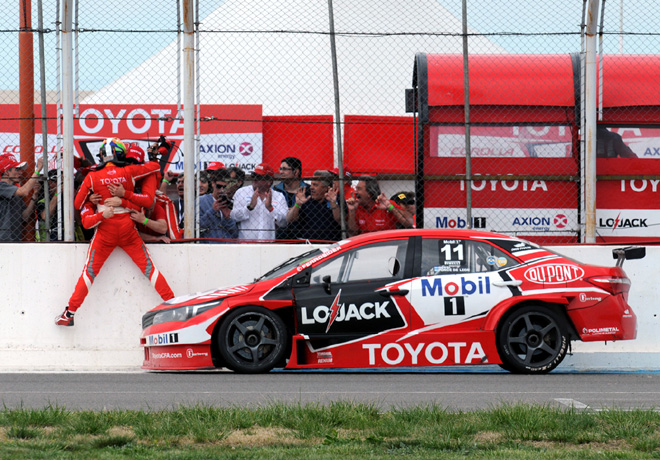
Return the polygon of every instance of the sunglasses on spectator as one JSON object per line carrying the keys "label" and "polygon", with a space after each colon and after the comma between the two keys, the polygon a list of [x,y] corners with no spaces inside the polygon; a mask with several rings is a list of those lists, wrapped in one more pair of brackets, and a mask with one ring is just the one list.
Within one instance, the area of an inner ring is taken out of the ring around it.
{"label": "sunglasses on spectator", "polygon": [[216,184],[218,183],[214,184],[215,186],[215,188],[219,189],[223,189],[227,187],[227,184]]}

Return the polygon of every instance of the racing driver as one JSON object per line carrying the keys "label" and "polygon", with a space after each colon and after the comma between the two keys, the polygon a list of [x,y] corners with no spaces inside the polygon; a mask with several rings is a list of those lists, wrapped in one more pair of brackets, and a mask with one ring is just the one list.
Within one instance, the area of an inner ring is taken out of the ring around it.
{"label": "racing driver", "polygon": [[[120,247],[127,253],[142,272],[152,283],[163,300],[168,300],[174,297],[173,293],[164,277],[156,268],[143,242],[139,236],[128,209],[123,206],[110,206],[112,195],[109,186],[121,184],[126,191],[133,192],[135,188],[135,182],[151,174],[155,174],[160,170],[157,162],[148,162],[142,165],[125,163],[126,155],[126,147],[119,138],[109,138],[102,143],[99,155],[101,162],[98,167],[87,175],[75,198],[74,204],[76,209],[80,209],[86,213],[95,211],[93,207],[85,206],[90,195],[98,193],[101,197],[94,218],[85,221],[92,220],[97,227],[88,249],[86,262],[67,306],[62,314],[55,319],[56,324],[62,326],[73,326],[75,313],[84,300],[92,284],[108,257],[116,247]],[[155,200],[152,194],[150,202]]]}

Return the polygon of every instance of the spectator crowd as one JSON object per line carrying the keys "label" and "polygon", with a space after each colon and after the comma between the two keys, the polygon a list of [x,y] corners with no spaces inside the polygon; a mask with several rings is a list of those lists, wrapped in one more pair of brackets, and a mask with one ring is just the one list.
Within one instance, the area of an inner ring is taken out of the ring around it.
{"label": "spectator crowd", "polygon": [[[346,168],[341,179],[337,169],[315,171],[311,177],[303,177],[303,161],[299,158],[290,156],[282,159],[276,172],[270,164],[260,163],[248,174],[237,166],[226,167],[222,162],[211,162],[194,176],[196,195],[195,209],[199,228],[199,241],[203,243],[253,242],[268,241],[294,242],[299,241],[332,242],[361,233],[398,228],[412,228],[415,224],[415,193],[402,191],[388,198],[381,190],[377,180],[372,176],[355,177]],[[162,169],[155,158],[157,144],[150,146],[146,154],[138,145],[126,144],[125,158],[116,161],[117,171],[126,176],[129,166],[149,169],[150,173],[133,177],[129,181],[109,184],[102,197],[90,192],[82,203],[75,202],[76,241],[90,241],[100,223],[119,214],[127,214],[143,242],[169,243],[183,238],[184,218],[184,174]],[[12,154],[2,154],[0,158],[0,242],[37,241],[57,241],[62,239],[61,218],[62,197],[58,195],[58,170],[42,171],[43,165],[39,159],[33,174],[26,174],[26,163],[20,163]],[[104,167],[103,160],[98,164],[78,162],[75,176],[76,194]],[[343,194],[339,190],[343,182]]]}

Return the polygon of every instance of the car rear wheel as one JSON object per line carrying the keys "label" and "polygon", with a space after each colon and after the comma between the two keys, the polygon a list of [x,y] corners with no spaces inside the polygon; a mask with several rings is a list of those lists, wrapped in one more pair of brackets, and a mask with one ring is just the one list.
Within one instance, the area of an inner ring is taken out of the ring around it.
{"label": "car rear wheel", "polygon": [[258,373],[267,372],[277,365],[282,359],[286,349],[286,340],[287,334],[285,325],[281,318],[269,310],[261,307],[241,307],[229,313],[218,330],[217,341],[219,352],[228,368],[241,373]]}
{"label": "car rear wheel", "polygon": [[501,367],[511,372],[516,373],[536,374],[549,372],[558,366],[564,358],[568,349],[569,339],[565,322],[561,315],[546,306],[537,305],[523,307],[512,312],[503,318],[497,333],[497,347],[502,363]]}

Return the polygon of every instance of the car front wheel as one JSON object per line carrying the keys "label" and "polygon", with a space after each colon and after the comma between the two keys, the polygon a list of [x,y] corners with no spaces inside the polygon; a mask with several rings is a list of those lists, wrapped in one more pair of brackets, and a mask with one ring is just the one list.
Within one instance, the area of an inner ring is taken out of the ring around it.
{"label": "car front wheel", "polygon": [[228,314],[218,330],[217,341],[219,352],[228,368],[240,373],[258,373],[267,372],[277,365],[282,359],[286,349],[286,340],[287,334],[285,324],[278,315],[262,307],[241,307]]}
{"label": "car front wheel", "polygon": [[501,367],[513,373],[537,374],[550,372],[562,362],[568,350],[569,340],[565,323],[561,315],[550,308],[540,305],[521,307],[510,313],[503,318],[497,333],[497,347],[502,363]]}

